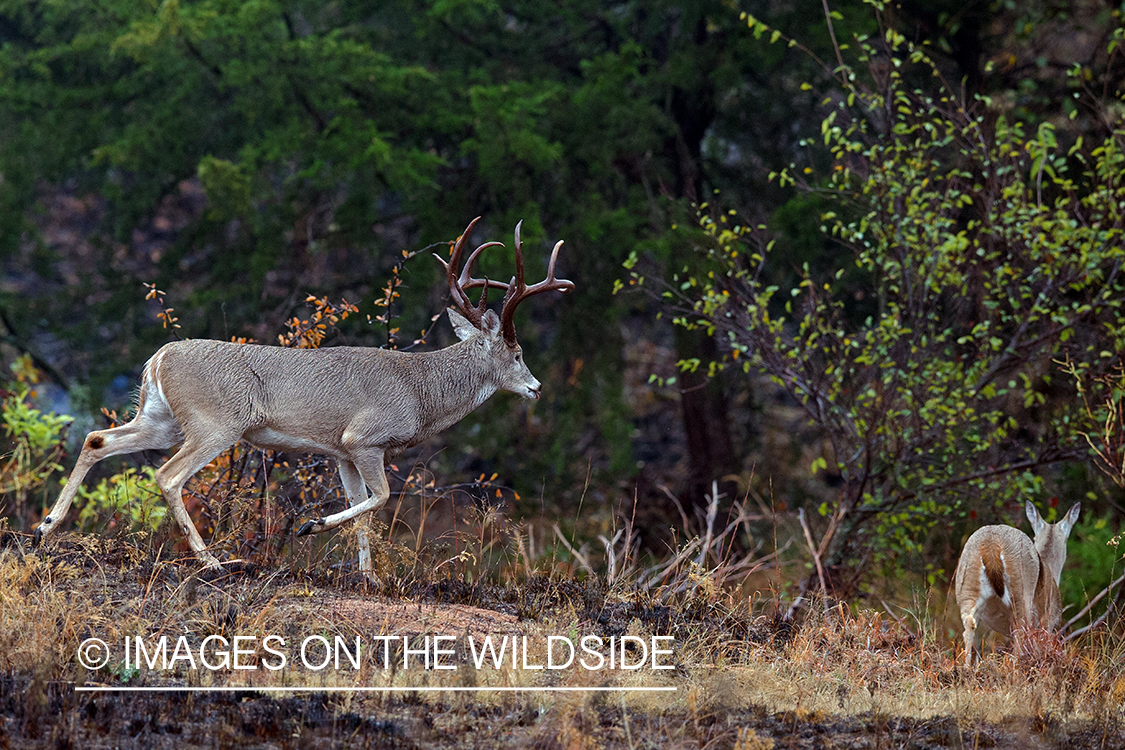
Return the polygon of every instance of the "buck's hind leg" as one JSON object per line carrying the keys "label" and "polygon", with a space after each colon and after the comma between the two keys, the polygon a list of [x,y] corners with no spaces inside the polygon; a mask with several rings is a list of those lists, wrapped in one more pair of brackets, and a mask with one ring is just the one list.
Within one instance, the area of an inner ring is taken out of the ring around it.
{"label": "buck's hind leg", "polygon": [[132,421],[118,427],[91,432],[87,436],[75,465],[58,499],[40,525],[35,529],[33,543],[37,544],[61,523],[74,499],[81,484],[89,469],[104,458],[146,450],[160,450],[170,448],[178,439],[178,426],[166,410],[150,408],[146,410],[143,399],[137,415]]}
{"label": "buck's hind leg", "polygon": [[208,551],[183,502],[182,489],[186,481],[239,439],[238,435],[225,435],[221,434],[209,434],[203,439],[190,434],[178,452],[165,463],[154,475],[177,524],[186,536],[198,559],[212,569],[221,569],[221,562]]}

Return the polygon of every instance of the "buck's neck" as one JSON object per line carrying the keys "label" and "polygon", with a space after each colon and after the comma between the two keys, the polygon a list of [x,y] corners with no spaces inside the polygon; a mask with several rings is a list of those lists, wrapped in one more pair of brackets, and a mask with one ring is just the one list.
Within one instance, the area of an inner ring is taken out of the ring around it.
{"label": "buck's neck", "polygon": [[421,431],[418,440],[423,440],[455,424],[494,394],[498,388],[489,361],[475,354],[470,347],[471,341],[463,341],[440,350],[419,355],[422,372],[416,383],[422,408]]}

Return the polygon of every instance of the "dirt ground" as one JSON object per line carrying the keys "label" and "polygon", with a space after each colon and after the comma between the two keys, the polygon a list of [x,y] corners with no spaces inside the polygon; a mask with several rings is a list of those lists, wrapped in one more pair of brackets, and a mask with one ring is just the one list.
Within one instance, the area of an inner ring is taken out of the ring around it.
{"label": "dirt ground", "polygon": [[962,723],[951,717],[924,720],[868,714],[849,717],[823,716],[790,711],[774,713],[757,706],[714,708],[697,713],[681,708],[681,700],[670,700],[668,708],[636,712],[601,696],[562,699],[541,703],[517,699],[483,700],[444,697],[434,700],[417,695],[355,699],[325,693],[279,698],[262,693],[92,695],[75,693],[70,685],[4,678],[0,683],[0,747],[13,748],[346,748],[762,748],[1125,748],[1125,737],[1119,728],[1097,727],[1090,723],[1046,724],[1032,720],[1010,720],[1002,724]]}

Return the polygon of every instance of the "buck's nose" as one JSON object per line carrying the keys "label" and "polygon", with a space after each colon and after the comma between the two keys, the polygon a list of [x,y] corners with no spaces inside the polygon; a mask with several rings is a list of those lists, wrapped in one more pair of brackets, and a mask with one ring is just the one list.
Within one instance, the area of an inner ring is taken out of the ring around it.
{"label": "buck's nose", "polygon": [[538,400],[540,398],[541,384],[537,379],[532,379],[530,383],[526,383],[524,387],[525,388],[524,397],[526,398]]}

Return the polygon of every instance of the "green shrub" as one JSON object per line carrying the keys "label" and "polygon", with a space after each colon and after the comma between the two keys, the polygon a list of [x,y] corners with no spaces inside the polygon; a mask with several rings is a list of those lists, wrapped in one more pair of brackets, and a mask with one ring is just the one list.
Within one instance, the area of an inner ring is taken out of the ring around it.
{"label": "green shrub", "polygon": [[[1089,379],[1111,371],[1125,345],[1125,288],[1119,270],[1125,258],[1125,193],[1119,185],[1125,158],[1125,121],[1111,121],[1103,137],[1085,144],[1081,135],[1051,124],[1024,125],[998,101],[965,99],[944,78],[926,48],[889,28],[882,37],[857,37],[850,51],[859,63],[827,71],[836,80],[823,101],[822,139],[805,141],[813,165],[827,161],[827,170],[792,165],[771,176],[783,185],[815,190],[824,202],[820,225],[830,252],[823,269],[804,264],[795,283],[784,285],[791,259],[778,251],[765,226],[753,227],[728,210],[702,203],[698,264],[666,279],[663,294],[677,324],[715,334],[726,350],[715,362],[681,361],[681,368],[737,369],[770,377],[820,430],[828,449],[810,465],[810,473],[831,474],[840,496],[820,506],[824,533],[819,546],[827,567],[859,568],[905,555],[926,557],[925,541],[972,510],[986,514],[1046,495],[1060,463],[1088,458],[1079,431],[1080,403],[1052,395],[1063,353]],[[795,44],[749,17],[752,33]]]}
{"label": "green shrub", "polygon": [[4,431],[0,459],[0,510],[22,520],[29,509],[28,500],[33,492],[44,487],[47,479],[62,468],[58,462],[62,453],[67,424],[72,420],[70,416],[45,413],[34,405],[33,393],[26,382],[20,381],[4,384],[1,419]]}
{"label": "green shrub", "polygon": [[100,481],[92,488],[86,483],[77,490],[81,505],[78,520],[79,527],[90,530],[105,513],[129,519],[132,529],[156,530],[168,510],[154,479],[155,469],[149,465],[138,469],[130,467],[119,473]]}

